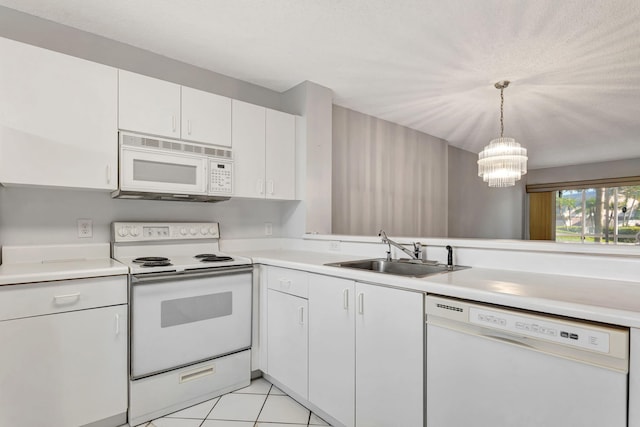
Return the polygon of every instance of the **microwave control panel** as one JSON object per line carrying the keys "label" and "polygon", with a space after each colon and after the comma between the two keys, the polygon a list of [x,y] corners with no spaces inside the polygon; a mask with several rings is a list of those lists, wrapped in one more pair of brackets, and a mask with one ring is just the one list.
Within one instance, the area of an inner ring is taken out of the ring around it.
{"label": "microwave control panel", "polygon": [[209,166],[209,175],[210,179],[209,186],[209,194],[227,195],[229,196],[233,194],[233,163],[229,161],[215,160],[211,160]]}

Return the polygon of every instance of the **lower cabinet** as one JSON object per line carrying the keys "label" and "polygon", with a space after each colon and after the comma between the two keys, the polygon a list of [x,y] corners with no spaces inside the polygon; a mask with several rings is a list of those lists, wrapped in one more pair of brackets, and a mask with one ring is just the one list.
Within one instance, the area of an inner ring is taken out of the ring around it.
{"label": "lower cabinet", "polygon": [[356,283],[357,312],[356,317],[356,376],[355,402],[356,412],[356,423],[357,427],[424,426],[424,294],[361,283]]}
{"label": "lower cabinet", "polygon": [[113,306],[0,321],[0,341],[2,345],[0,352],[0,426],[37,426],[60,427],[79,426],[101,421],[108,425],[119,425],[118,416],[127,413],[127,305]]}
{"label": "lower cabinet", "polygon": [[347,427],[353,427],[355,423],[355,362],[355,282],[349,280],[313,274],[309,274],[309,401],[323,410]]}
{"label": "lower cabinet", "polygon": [[309,274],[309,401],[347,427],[424,426],[424,297],[422,293],[406,291],[315,274]]}
{"label": "lower cabinet", "polygon": [[308,387],[307,377],[308,365],[308,330],[307,323],[308,303],[307,299],[275,290],[269,289],[267,293],[267,320],[268,324],[267,339],[267,349],[268,373],[300,397],[307,399],[308,395],[307,391]]}

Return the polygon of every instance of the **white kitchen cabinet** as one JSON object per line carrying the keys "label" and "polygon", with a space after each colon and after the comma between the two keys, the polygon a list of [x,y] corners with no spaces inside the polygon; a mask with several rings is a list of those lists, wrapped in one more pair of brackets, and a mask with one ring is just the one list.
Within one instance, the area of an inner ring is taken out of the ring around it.
{"label": "white kitchen cabinet", "polygon": [[309,401],[348,427],[355,426],[355,311],[355,281],[314,274],[309,274]]}
{"label": "white kitchen cabinet", "polygon": [[231,147],[231,125],[232,121],[231,112],[231,99],[229,98],[183,86],[182,85],[181,102],[182,107],[181,116],[182,120],[181,131],[181,139],[186,140],[213,145]]}
{"label": "white kitchen cabinet", "polygon": [[306,400],[308,396],[308,329],[307,325],[308,303],[306,299],[271,289],[268,289],[268,309],[267,318],[268,325],[267,340],[267,346],[268,374],[276,379],[292,392]]}
{"label": "white kitchen cabinet", "polygon": [[[266,331],[266,360],[261,361],[265,372],[277,380],[291,392],[296,393],[297,397],[307,399],[308,393],[307,381],[308,365],[308,273],[279,267],[265,266],[262,270],[262,286],[267,289],[266,294],[266,324],[261,325]],[[264,340],[261,345],[265,345]]]}
{"label": "white kitchen cabinet", "polygon": [[107,276],[82,279],[0,286],[0,422],[0,426],[75,426],[103,422],[99,425],[122,425],[126,419],[127,403],[127,344],[128,340],[127,311],[127,276]]}
{"label": "white kitchen cabinet", "polygon": [[356,416],[356,425],[360,427],[424,426],[424,294],[360,283],[356,283],[356,374],[355,378],[356,388],[355,398]]}
{"label": "white kitchen cabinet", "polygon": [[118,113],[120,129],[144,134],[161,136],[207,144],[231,147],[231,99],[225,97],[119,69],[119,108]]}
{"label": "white kitchen cabinet", "polygon": [[177,84],[126,71],[119,69],[118,98],[118,129],[151,135],[180,138],[181,112],[181,86]]}
{"label": "white kitchen cabinet", "polygon": [[114,190],[117,184],[117,69],[4,38],[0,38],[0,55],[3,59],[0,71],[0,182],[6,184]]}
{"label": "white kitchen cabinet", "polygon": [[234,195],[238,197],[265,198],[265,192],[265,108],[244,102],[233,100],[232,105],[232,145],[234,160]]}
{"label": "white kitchen cabinet", "polygon": [[126,304],[107,307],[4,321],[0,322],[0,340],[3,344],[0,354],[0,426],[40,426],[63,427],[84,425],[120,415],[124,418],[127,408],[127,313]]}
{"label": "white kitchen cabinet", "polygon": [[232,100],[232,144],[234,156],[235,180],[235,196],[240,197],[291,200],[295,199],[295,116],[240,101]]}
{"label": "white kitchen cabinet", "polygon": [[295,116],[293,115],[270,109],[266,109],[265,162],[265,181],[266,199],[290,200],[295,199]]}

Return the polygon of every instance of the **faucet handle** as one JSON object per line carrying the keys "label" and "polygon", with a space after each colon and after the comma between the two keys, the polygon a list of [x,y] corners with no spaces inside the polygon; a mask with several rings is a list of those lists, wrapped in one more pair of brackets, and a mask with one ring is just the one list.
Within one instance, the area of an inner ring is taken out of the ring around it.
{"label": "faucet handle", "polygon": [[420,242],[413,242],[414,249],[414,253],[415,259],[419,260],[422,255],[422,246]]}

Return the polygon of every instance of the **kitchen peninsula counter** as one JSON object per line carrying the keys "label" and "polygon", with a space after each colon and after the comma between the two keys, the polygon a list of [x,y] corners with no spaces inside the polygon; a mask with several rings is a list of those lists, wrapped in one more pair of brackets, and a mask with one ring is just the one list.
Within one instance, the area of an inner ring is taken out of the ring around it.
{"label": "kitchen peninsula counter", "polygon": [[275,266],[381,285],[522,309],[629,327],[640,328],[640,282],[540,273],[474,267],[457,271],[433,275],[421,278],[407,277],[325,265],[331,263],[371,258],[344,254],[290,250],[267,250],[261,251],[241,251],[237,253],[252,258],[254,263]]}

